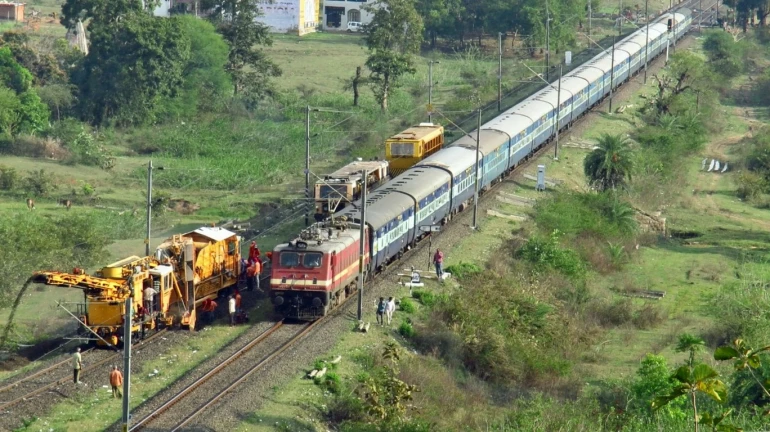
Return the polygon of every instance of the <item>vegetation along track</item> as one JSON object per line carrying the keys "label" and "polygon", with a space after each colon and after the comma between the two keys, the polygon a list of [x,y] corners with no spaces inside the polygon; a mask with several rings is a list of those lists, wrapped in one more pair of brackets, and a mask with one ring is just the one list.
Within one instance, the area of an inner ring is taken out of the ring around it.
{"label": "vegetation along track", "polygon": [[[0,417],[10,413],[14,416],[36,414],[31,412],[27,414],[28,408],[34,411],[39,407],[29,403],[30,401],[40,397],[45,394],[53,394],[59,396],[64,396],[57,388],[72,381],[72,359],[68,356],[63,360],[55,363],[0,388],[0,396],[2,400],[0,404]],[[83,375],[87,375],[91,372],[110,362],[120,362],[123,356],[123,352],[114,352],[97,349],[90,349],[82,354],[89,354],[83,358],[86,365],[82,370]],[[160,338],[167,330],[162,330],[152,334],[136,344],[136,347],[152,342]],[[22,402],[26,402],[17,410],[13,407]],[[45,405],[50,407],[50,403]]]}
{"label": "vegetation along track", "polygon": [[[165,430],[176,431],[193,421],[198,416],[255,372],[262,368],[280,354],[304,337],[319,321],[302,325],[285,325],[283,321],[279,321],[266,331],[220,363],[208,372],[187,386],[169,400],[134,425],[130,431],[149,430]],[[264,348],[256,351],[256,347]],[[302,328],[297,332],[297,326]]]}

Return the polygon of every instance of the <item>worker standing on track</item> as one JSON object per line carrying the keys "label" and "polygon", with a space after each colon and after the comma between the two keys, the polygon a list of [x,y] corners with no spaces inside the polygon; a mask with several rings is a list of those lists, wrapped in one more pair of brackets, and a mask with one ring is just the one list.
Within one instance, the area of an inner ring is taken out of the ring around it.
{"label": "worker standing on track", "polygon": [[262,268],[261,260],[258,258],[254,261],[250,261],[249,266],[246,273],[247,283],[247,290],[251,291],[255,289],[260,290],[260,276]]}
{"label": "worker standing on track", "polygon": [[235,298],[231,295],[230,294],[228,304],[230,320],[230,324],[231,328],[235,323],[236,313],[236,302]]}
{"label": "worker standing on track", "polygon": [[80,380],[79,379],[82,368],[82,358],[80,353],[81,349],[78,347],[73,355],[73,381],[75,385],[80,384]]}
{"label": "worker standing on track", "polygon": [[123,376],[119,369],[117,365],[114,365],[109,377],[111,388],[112,386],[112,394],[114,398],[122,398],[122,394],[120,389],[123,384]]}
{"label": "worker standing on track", "polygon": [[239,291],[235,288],[234,295],[236,306],[236,312],[240,314],[242,310],[241,307],[241,302],[242,298]]}

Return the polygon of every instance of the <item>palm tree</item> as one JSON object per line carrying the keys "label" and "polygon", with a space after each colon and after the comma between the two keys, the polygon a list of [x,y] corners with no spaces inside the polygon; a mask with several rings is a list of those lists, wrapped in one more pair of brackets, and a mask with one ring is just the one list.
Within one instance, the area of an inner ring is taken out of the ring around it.
{"label": "palm tree", "polygon": [[610,189],[614,189],[624,186],[626,179],[631,180],[631,172],[633,168],[632,153],[630,146],[630,141],[627,137],[620,135],[615,135],[603,134],[598,141],[598,147],[587,156],[584,163],[584,171],[590,182],[593,186],[602,191]]}

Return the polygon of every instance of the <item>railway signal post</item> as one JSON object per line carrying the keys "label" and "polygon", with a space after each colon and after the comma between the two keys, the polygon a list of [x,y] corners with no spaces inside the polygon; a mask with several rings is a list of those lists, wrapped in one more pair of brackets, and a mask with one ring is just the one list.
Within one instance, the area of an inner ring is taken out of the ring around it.
{"label": "railway signal post", "polygon": [[498,35],[498,93],[497,105],[498,113],[502,111],[501,107],[502,103],[502,58],[503,54],[502,37],[502,33],[499,32]]}
{"label": "railway signal post", "polygon": [[560,110],[561,98],[560,100],[561,92],[561,85],[563,70],[563,66],[564,65],[560,64],[559,71],[559,77],[557,95],[556,120],[555,145],[554,160],[559,160],[559,144],[560,114]]}
{"label": "railway signal post", "polygon": [[305,226],[309,226],[309,220],[311,204],[310,183],[310,116],[311,108],[308,104],[306,107],[306,128],[305,145],[306,149],[305,168]]}
{"label": "railway signal post", "polygon": [[609,102],[609,114],[612,114],[613,88],[614,86],[614,75],[615,61],[614,63],[615,55],[615,48],[616,38],[613,36],[613,40],[611,56],[611,68],[610,79]]}
{"label": "railway signal post", "polygon": [[[365,273],[364,269],[365,253],[365,232],[367,187],[362,187],[362,193],[360,215],[359,266],[358,289],[358,295],[357,316],[359,321],[361,321],[363,316],[363,299],[364,281]],[[367,178],[368,174],[366,170],[362,170],[362,184],[367,185]]]}
{"label": "railway signal post", "polygon": [[649,21],[648,4],[649,0],[645,0],[645,11],[646,33],[645,55],[644,78],[644,84],[647,84],[648,65],[649,58],[648,54],[649,48],[648,50],[649,44]]}
{"label": "railway signal post", "polygon": [[145,257],[150,255],[151,223],[152,207],[152,179],[153,165],[151,159],[148,164],[148,174],[147,193],[146,216],[146,227],[145,250]]}
{"label": "railway signal post", "polygon": [[133,297],[127,297],[125,302],[126,316],[124,327],[123,347],[124,349],[124,376],[123,389],[122,412],[122,431],[126,432],[129,430],[130,418],[130,401],[131,347],[131,328],[132,320],[130,316],[130,312],[132,307],[132,303]]}

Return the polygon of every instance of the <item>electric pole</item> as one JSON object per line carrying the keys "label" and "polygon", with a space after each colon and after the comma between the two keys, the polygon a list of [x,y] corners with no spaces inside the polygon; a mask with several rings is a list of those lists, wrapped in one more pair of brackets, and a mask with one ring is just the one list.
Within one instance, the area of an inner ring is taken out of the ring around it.
{"label": "electric pole", "polygon": [[555,146],[554,160],[559,160],[559,128],[560,112],[560,108],[561,98],[560,100],[561,92],[561,84],[563,69],[563,64],[560,64],[559,71],[559,79],[557,89],[557,96],[556,119]]}
{"label": "electric pole", "polygon": [[432,123],[432,114],[433,110],[432,103],[433,81],[432,73],[433,69],[433,63],[440,63],[430,60],[429,63],[429,74],[428,72],[429,86],[428,102],[429,108],[429,123]]}
{"label": "electric pole", "polygon": [[591,0],[588,0],[588,35],[591,36],[592,34],[592,5]]}
{"label": "electric pole", "polygon": [[546,64],[545,69],[546,80],[549,81],[550,51],[550,23],[551,19],[550,16],[550,12],[548,8],[547,1],[546,2],[546,51],[545,60]]}
{"label": "electric pole", "polygon": [[122,431],[128,431],[130,422],[130,397],[131,355],[131,335],[132,319],[131,314],[133,297],[127,296],[125,303],[125,316],[123,344],[124,354],[124,376],[123,389],[122,412]]}
{"label": "electric pole", "polygon": [[699,22],[698,26],[699,32],[702,32],[702,21],[703,13],[702,4],[702,0],[699,0]]}
{"label": "electric pole", "polygon": [[479,165],[480,143],[480,131],[481,125],[482,111],[479,107],[478,114],[477,122],[476,145],[476,158],[474,174],[475,178],[474,206],[473,215],[473,229],[476,230],[478,229],[477,220],[478,206],[479,194]]}
{"label": "electric pole", "polygon": [[497,104],[498,112],[502,111],[501,110],[502,102],[502,60],[503,54],[502,37],[502,33],[498,33],[498,51],[499,56],[498,69],[498,99]]}
{"label": "electric pole", "polygon": [[305,226],[309,226],[309,220],[311,204],[310,181],[310,116],[311,108],[308,104],[306,107],[306,130],[305,145],[306,149],[305,166]]}
{"label": "electric pole", "polygon": [[613,37],[612,51],[611,56],[611,76],[609,98],[609,114],[612,114],[613,88],[614,86],[614,72],[615,66],[614,62],[615,52],[615,47],[616,39],[617,38]]}
{"label": "electric pole", "polygon": [[146,215],[146,220],[145,257],[150,255],[151,223],[152,211],[152,175],[153,169],[152,160],[150,160],[148,164],[148,171],[147,192]]}
{"label": "electric pole", "polygon": [[[360,228],[359,232],[360,236],[359,259],[358,293],[357,317],[360,322],[362,320],[363,312],[363,298],[365,270],[365,246],[368,242],[365,236],[366,234],[365,228],[366,220],[367,180],[368,174],[366,170],[362,170],[362,193],[360,215]],[[370,260],[372,259],[370,255]]]}
{"label": "electric pole", "polygon": [[619,0],[619,36],[622,36],[622,30],[623,20],[624,18],[623,13],[622,0]]}
{"label": "electric pole", "polygon": [[644,84],[646,85],[647,81],[648,65],[649,35],[649,21],[648,4],[649,0],[645,0],[645,10],[646,32],[645,58],[644,77]]}

